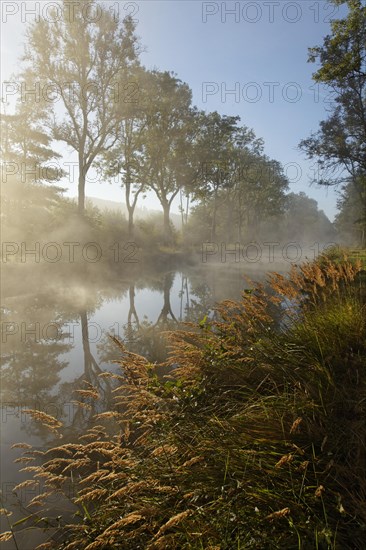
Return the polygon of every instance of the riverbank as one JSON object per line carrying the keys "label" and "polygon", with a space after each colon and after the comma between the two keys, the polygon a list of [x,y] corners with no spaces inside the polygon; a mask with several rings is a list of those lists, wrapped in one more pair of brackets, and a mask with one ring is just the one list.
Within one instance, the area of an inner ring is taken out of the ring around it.
{"label": "riverbank", "polygon": [[[278,274],[271,276],[269,290],[260,285],[246,292],[241,302],[227,301],[218,307],[216,320],[205,318],[183,331],[171,333],[171,353],[167,366],[175,366],[169,380],[159,381],[152,364],[121,347],[121,375],[103,373],[119,385],[113,410],[96,415],[77,443],[70,442],[46,453],[39,464],[29,470],[46,481],[45,502],[50,495],[71,489],[75,515],[50,520],[50,540],[41,548],[88,549],[177,549],[286,548],[363,549],[366,519],[366,481],[364,468],[366,453],[365,409],[366,405],[366,330],[365,269],[354,252],[345,257],[339,252],[292,269],[289,276]],[[86,385],[77,395],[82,407],[94,407],[99,397],[95,388]],[[62,427],[49,417],[37,416],[51,432],[62,433]],[[37,517],[46,517],[39,496],[35,501]],[[32,451],[27,448],[25,458],[32,458]]]}

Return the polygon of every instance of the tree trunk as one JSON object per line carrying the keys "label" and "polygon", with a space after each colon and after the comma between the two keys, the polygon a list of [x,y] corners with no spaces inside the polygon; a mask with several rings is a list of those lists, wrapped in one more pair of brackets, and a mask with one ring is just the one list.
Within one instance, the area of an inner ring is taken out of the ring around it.
{"label": "tree trunk", "polygon": [[212,217],[211,236],[211,242],[215,242],[216,240],[216,224],[217,204],[217,188],[215,188],[214,195],[213,210]]}
{"label": "tree trunk", "polygon": [[167,201],[162,203],[164,215],[164,236],[165,244],[169,245],[170,244],[172,243],[172,233],[170,221],[170,203]]}
{"label": "tree trunk", "polygon": [[242,242],[242,214],[243,213],[239,212],[238,223],[238,239],[241,244]]}
{"label": "tree trunk", "polygon": [[128,212],[128,236],[131,241],[134,237],[134,213],[139,192],[135,196],[134,200],[131,201],[131,190],[132,186],[131,181],[130,167],[128,166],[127,168],[125,186],[125,196],[126,204]]}
{"label": "tree trunk", "polygon": [[80,216],[84,216],[85,212],[85,182],[86,180],[84,172],[83,174],[83,169],[81,169],[79,173],[78,190],[78,212]]}
{"label": "tree trunk", "polygon": [[183,234],[184,220],[184,214],[183,203],[182,194],[182,190],[180,190],[180,204],[181,218],[182,232]]}
{"label": "tree trunk", "polygon": [[134,208],[127,204],[128,214],[128,234],[129,240],[133,240],[134,238]]}
{"label": "tree trunk", "polygon": [[186,205],[185,222],[187,226],[188,220],[189,211],[190,201],[190,196],[191,195],[187,194],[186,199]]}
{"label": "tree trunk", "polygon": [[229,197],[227,199],[227,213],[226,234],[226,239],[231,243],[234,239],[234,233],[233,231],[234,227],[233,223],[234,217],[234,200]]}

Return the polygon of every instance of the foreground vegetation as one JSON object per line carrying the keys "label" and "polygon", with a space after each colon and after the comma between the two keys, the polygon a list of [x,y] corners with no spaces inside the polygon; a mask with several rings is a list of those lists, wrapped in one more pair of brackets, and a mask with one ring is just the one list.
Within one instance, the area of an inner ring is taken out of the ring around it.
{"label": "foreground vegetation", "polygon": [[[173,369],[168,381],[157,377],[154,365],[128,351],[116,340],[121,349],[121,375],[102,373],[117,380],[114,410],[96,414],[90,427],[77,443],[67,442],[46,452],[25,449],[25,470],[44,482],[45,490],[30,503],[31,521],[44,526],[48,516],[48,541],[38,547],[65,549],[230,549],[234,548],[273,549],[364,549],[366,525],[366,426],[366,321],[365,272],[360,260],[348,260],[338,255],[331,260],[325,256],[312,263],[293,268],[288,277],[272,274],[268,287],[258,285],[244,294],[241,302],[224,302],[219,307],[219,320],[204,318],[198,326],[188,325],[185,330],[169,334],[171,352],[168,364]],[[46,505],[50,495],[64,493],[71,498],[74,510],[56,521]],[[99,393],[90,385],[78,391],[81,407],[95,409]],[[62,427],[58,421],[39,412],[30,413],[62,437]],[[2,540],[16,536],[15,528],[2,535]]]}

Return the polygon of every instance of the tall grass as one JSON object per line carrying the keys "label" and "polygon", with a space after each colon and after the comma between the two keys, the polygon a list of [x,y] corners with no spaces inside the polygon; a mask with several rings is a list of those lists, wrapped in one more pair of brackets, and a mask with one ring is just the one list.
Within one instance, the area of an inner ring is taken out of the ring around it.
{"label": "tall grass", "polygon": [[[62,492],[73,483],[75,515],[61,520],[57,535],[38,548],[55,548],[67,550],[122,549],[319,549],[360,550],[365,548],[366,530],[366,313],[363,272],[359,261],[332,260],[324,256],[317,261],[293,268],[288,276],[271,274],[269,287],[258,285],[244,294],[240,302],[224,302],[218,308],[218,321],[204,319],[198,326],[190,325],[169,335],[171,349],[168,363],[173,369],[169,380],[158,380],[154,367],[144,359],[129,352],[115,339],[121,350],[121,375],[103,374],[117,379],[114,410],[96,415],[95,426],[80,436],[80,442],[61,445],[45,453],[40,464],[23,468],[45,481],[46,493],[35,501],[38,517],[44,514],[48,493]],[[98,399],[95,389],[88,387],[80,395],[81,401]],[[62,431],[51,419],[44,419],[51,430]]]}

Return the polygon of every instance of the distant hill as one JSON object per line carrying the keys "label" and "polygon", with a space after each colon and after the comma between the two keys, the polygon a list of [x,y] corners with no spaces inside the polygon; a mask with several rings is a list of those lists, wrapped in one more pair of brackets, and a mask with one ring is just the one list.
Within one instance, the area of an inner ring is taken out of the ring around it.
{"label": "distant hill", "polygon": [[92,205],[102,211],[104,210],[117,211],[127,215],[127,208],[125,204],[121,202],[111,201],[113,200],[102,199],[94,197],[87,197],[86,201],[92,204]]}

